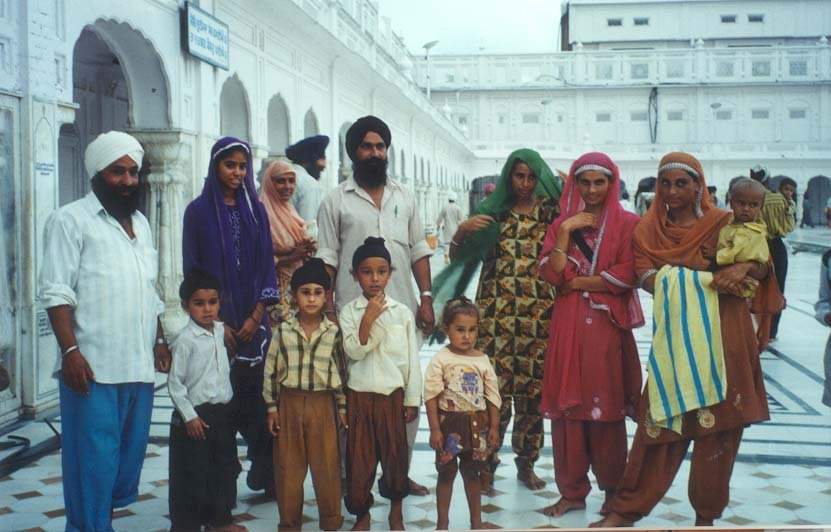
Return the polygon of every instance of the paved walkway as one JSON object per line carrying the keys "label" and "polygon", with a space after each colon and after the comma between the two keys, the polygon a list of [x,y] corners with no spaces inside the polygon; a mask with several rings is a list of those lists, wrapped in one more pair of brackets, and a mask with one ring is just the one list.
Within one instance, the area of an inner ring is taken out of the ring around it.
{"label": "paved walkway", "polygon": [[[792,257],[787,292],[789,307],[782,318],[781,336],[762,357],[771,410],[771,421],[746,429],[731,485],[731,501],[717,527],[749,526],[775,528],[798,525],[831,525],[831,410],[821,404],[822,353],[829,330],[820,326],[813,318],[813,304],[817,296],[819,257],[816,253],[800,253]],[[516,471],[508,454],[503,455],[503,465],[498,472],[495,496],[482,499],[486,519],[507,528],[577,528],[597,519],[603,496],[595,489],[589,496],[587,509],[555,519],[544,516],[540,510],[558,498],[554,479],[549,437],[537,470],[549,484],[542,490],[532,493],[515,480]],[[59,450],[0,479],[0,530],[62,530],[65,525]],[[166,529],[169,525],[167,503],[168,461],[167,434],[172,405],[160,378],[151,430],[152,442],[147,451],[138,502],[116,513],[115,530],[145,531]],[[695,517],[685,494],[689,468],[687,460],[661,503],[637,526],[655,529],[692,526]],[[273,531],[277,522],[276,504],[249,490],[241,474],[236,519],[254,531]],[[433,488],[436,480],[432,451],[428,447],[427,417],[423,413],[413,461],[412,477]],[[436,518],[435,497],[407,497],[404,508],[406,525],[411,529],[434,529]],[[451,512],[451,528],[467,529],[468,519],[461,481],[457,482]],[[48,441],[52,431],[42,422],[32,422],[15,432],[33,439],[33,444]],[[311,479],[306,479],[306,529],[317,529],[317,515]],[[386,529],[387,502],[379,497],[372,514],[374,529]],[[642,363],[647,359],[650,327],[643,327],[636,332]],[[426,366],[437,347],[425,346],[420,353],[421,366]],[[650,309],[651,299],[643,297],[644,308]],[[355,522],[349,515],[343,528],[347,528]],[[441,268],[440,256],[434,260],[434,268]],[[635,426],[629,424],[630,439]]]}

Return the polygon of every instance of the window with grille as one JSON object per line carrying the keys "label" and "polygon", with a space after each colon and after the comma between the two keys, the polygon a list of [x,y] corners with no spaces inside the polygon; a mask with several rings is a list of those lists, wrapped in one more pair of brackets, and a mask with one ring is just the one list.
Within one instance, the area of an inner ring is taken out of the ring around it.
{"label": "window with grille", "polygon": [[765,109],[755,109],[751,111],[751,118],[755,120],[765,120],[769,118],[769,110]]}
{"label": "window with grille", "polygon": [[607,20],[607,26],[612,27],[617,27],[622,26],[622,18],[610,18],[608,19]]}
{"label": "window with grille", "polygon": [[679,121],[683,120],[684,115],[683,111],[668,111],[667,114],[667,120],[670,121]]}

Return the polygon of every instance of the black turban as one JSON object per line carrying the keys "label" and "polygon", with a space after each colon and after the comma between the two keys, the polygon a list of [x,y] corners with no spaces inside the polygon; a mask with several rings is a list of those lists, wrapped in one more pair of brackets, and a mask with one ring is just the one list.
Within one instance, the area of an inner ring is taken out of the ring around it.
{"label": "black turban", "polygon": [[352,266],[353,272],[357,273],[358,267],[362,261],[368,258],[377,257],[385,259],[391,266],[391,257],[390,253],[385,246],[385,239],[378,237],[367,237],[362,245],[355,250],[352,260]]}
{"label": "black turban", "polygon": [[291,281],[291,290],[295,291],[302,286],[308,284],[316,284],[322,286],[325,290],[329,290],[330,286],[330,278],[325,268],[323,260],[319,258],[310,258],[292,274]]}
{"label": "black turban", "polygon": [[352,161],[354,161],[357,149],[368,132],[375,132],[382,138],[388,149],[391,144],[391,133],[387,124],[380,119],[374,116],[368,115],[359,119],[348,129],[345,139],[345,146],[347,154]]}
{"label": "black turban", "polygon": [[329,137],[324,135],[317,135],[303,139],[292,145],[286,148],[286,156],[294,162],[300,164],[312,162],[324,157],[326,148],[329,143]]}

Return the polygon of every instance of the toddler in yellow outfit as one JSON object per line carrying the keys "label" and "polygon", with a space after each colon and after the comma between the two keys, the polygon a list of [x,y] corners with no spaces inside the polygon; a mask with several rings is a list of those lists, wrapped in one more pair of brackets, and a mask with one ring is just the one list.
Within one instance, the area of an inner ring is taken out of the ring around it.
{"label": "toddler in yellow outfit", "polygon": [[[718,243],[717,264],[721,266],[753,261],[765,264],[769,261],[769,250],[767,242],[767,232],[765,224],[759,220],[759,213],[764,202],[766,190],[759,182],[748,178],[741,178],[734,183],[729,192],[729,201],[733,214],[732,221],[720,231]],[[749,298],[754,297],[756,285],[744,285],[743,296]]]}

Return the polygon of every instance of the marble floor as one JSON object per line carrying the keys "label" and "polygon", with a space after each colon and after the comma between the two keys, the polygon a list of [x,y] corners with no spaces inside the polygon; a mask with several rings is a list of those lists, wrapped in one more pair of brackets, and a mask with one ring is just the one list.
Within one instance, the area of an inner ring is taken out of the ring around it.
{"label": "marble floor", "polygon": [[[822,353],[829,331],[814,320],[812,307],[817,295],[819,254],[801,253],[791,257],[787,294],[789,306],[783,316],[780,337],[762,356],[772,420],[746,429],[731,483],[730,504],[716,526],[734,528],[831,527],[831,410],[820,403],[822,383]],[[495,483],[496,495],[483,498],[484,518],[507,529],[580,528],[597,519],[603,496],[595,490],[590,494],[585,511],[572,512],[557,520],[543,515],[542,508],[559,498],[554,480],[549,436],[536,470],[548,483],[541,491],[529,491],[517,482],[515,467],[506,453]],[[0,479],[0,530],[63,530],[65,524],[59,451],[54,451]],[[168,423],[172,407],[161,378],[156,394],[151,437],[142,474],[139,501],[115,513],[114,528],[120,531],[146,531],[167,529]],[[653,529],[691,527],[695,518],[685,491],[690,462],[686,460],[668,493],[649,516],[638,523],[638,527]],[[234,519],[254,531],[275,530],[277,521],[277,504],[248,489],[242,474],[239,483],[239,500]],[[426,417],[422,412],[421,425],[414,452],[411,476],[432,489],[436,481]],[[433,529],[437,518],[434,495],[404,499],[405,522],[409,529]],[[469,527],[461,480],[457,481],[451,512],[451,528],[462,529]],[[18,426],[12,435],[44,440],[52,436],[51,430],[41,421]],[[306,504],[304,508],[307,529],[318,529],[314,494],[310,477],[306,482]],[[386,529],[387,502],[379,497],[372,512],[373,529]],[[647,361],[650,327],[644,327],[636,331],[642,362]],[[424,367],[438,346],[424,346],[419,357]],[[344,529],[355,522],[347,513]],[[50,420],[60,431],[60,417]],[[644,308],[649,309],[651,301],[643,297]],[[239,450],[246,468],[243,447]],[[629,424],[630,439],[635,426]]]}

